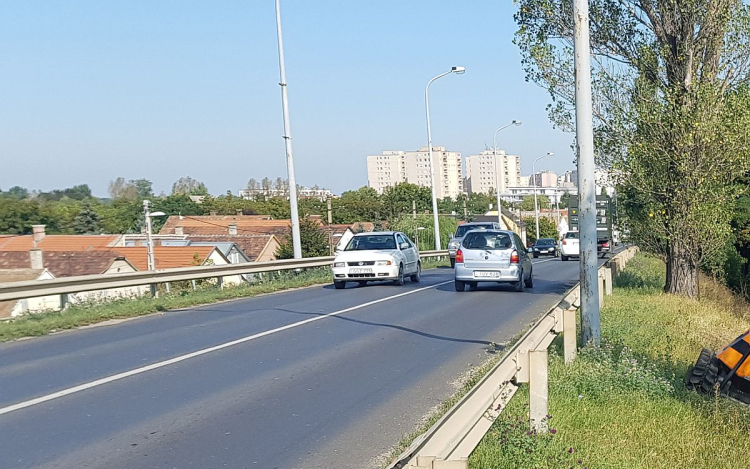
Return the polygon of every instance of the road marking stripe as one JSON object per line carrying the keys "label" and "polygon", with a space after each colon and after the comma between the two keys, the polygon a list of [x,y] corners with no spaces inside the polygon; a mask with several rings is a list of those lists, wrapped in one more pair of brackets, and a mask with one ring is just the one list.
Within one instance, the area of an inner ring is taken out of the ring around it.
{"label": "road marking stripe", "polygon": [[558,259],[555,258],[551,258],[553,259],[542,260],[544,261],[538,261],[536,262],[532,261],[532,264],[535,265],[543,263],[553,261]]}
{"label": "road marking stripe", "polygon": [[453,282],[451,280],[440,283],[365,303],[320,316],[318,316],[232,341],[146,366],[106,377],[43,396],[5,407],[0,408],[0,415],[8,413],[55,399],[79,392],[149,371],[160,368],[196,357],[220,350],[283,331],[294,328],[323,319],[359,309],[383,302],[420,292]]}

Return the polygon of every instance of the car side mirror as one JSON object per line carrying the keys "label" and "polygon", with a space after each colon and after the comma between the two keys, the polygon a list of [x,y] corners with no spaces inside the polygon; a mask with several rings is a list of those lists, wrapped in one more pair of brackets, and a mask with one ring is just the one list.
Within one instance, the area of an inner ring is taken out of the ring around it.
{"label": "car side mirror", "polygon": [[400,244],[400,249],[403,250],[408,249],[410,247],[409,243],[405,242],[404,242]]}

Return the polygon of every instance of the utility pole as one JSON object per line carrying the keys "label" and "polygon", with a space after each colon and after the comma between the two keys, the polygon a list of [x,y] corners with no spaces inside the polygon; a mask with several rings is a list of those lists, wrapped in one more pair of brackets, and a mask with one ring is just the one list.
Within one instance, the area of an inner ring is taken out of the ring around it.
{"label": "utility pole", "polygon": [[280,1],[275,0],[276,12],[276,17],[278,48],[280,71],[280,83],[282,94],[282,103],[284,127],[284,135],[289,189],[289,196],[291,216],[291,223],[293,250],[294,258],[298,259],[302,257],[297,197],[297,188],[294,167],[289,116],[287,89],[285,70],[285,61],[284,57],[280,6]]}
{"label": "utility pole", "polygon": [[328,225],[332,225],[332,206],[331,197],[327,198],[327,217]]}
{"label": "utility pole", "polygon": [[464,221],[468,221],[468,217],[467,204],[466,197],[464,197],[463,200],[463,207]]}
{"label": "utility pole", "polygon": [[416,220],[416,202],[414,199],[412,202],[412,211],[413,219]]}
{"label": "utility pole", "polygon": [[580,256],[580,273],[582,340],[584,344],[591,341],[598,346],[601,338],[598,281],[596,215],[596,196],[593,127],[589,27],[589,11],[588,0],[574,0],[574,33],[576,108],[576,139],[578,162]]}
{"label": "utility pole", "polygon": [[143,205],[145,217],[146,226],[147,242],[147,267],[149,271],[155,270],[154,253],[153,247],[152,232],[152,224],[150,208],[150,200],[144,200]]}

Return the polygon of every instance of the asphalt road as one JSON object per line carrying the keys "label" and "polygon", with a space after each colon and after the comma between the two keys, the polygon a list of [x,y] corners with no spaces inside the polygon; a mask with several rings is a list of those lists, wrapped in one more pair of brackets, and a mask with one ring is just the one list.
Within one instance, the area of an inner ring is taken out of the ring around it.
{"label": "asphalt road", "polygon": [[451,269],[425,270],[421,283],[402,287],[380,284],[336,290],[331,286],[316,287],[139,318],[105,326],[87,328],[24,341],[0,344],[0,468],[15,468],[350,468],[377,467],[386,451],[418,426],[423,416],[457,390],[454,383],[472,367],[480,364],[504,343],[556,303],[562,294],[577,282],[579,263],[541,258],[534,261],[535,288],[518,294],[509,287],[487,284],[476,291],[454,292]]}

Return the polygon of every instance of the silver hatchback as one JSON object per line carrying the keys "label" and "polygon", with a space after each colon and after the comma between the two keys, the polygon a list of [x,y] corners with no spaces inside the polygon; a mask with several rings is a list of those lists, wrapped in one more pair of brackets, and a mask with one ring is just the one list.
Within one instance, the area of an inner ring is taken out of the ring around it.
{"label": "silver hatchback", "polygon": [[454,270],[456,291],[460,292],[464,291],[467,285],[471,288],[476,288],[479,282],[511,283],[517,292],[533,286],[533,268],[531,260],[519,236],[512,231],[500,230],[475,230],[466,233],[456,254],[456,261]]}

